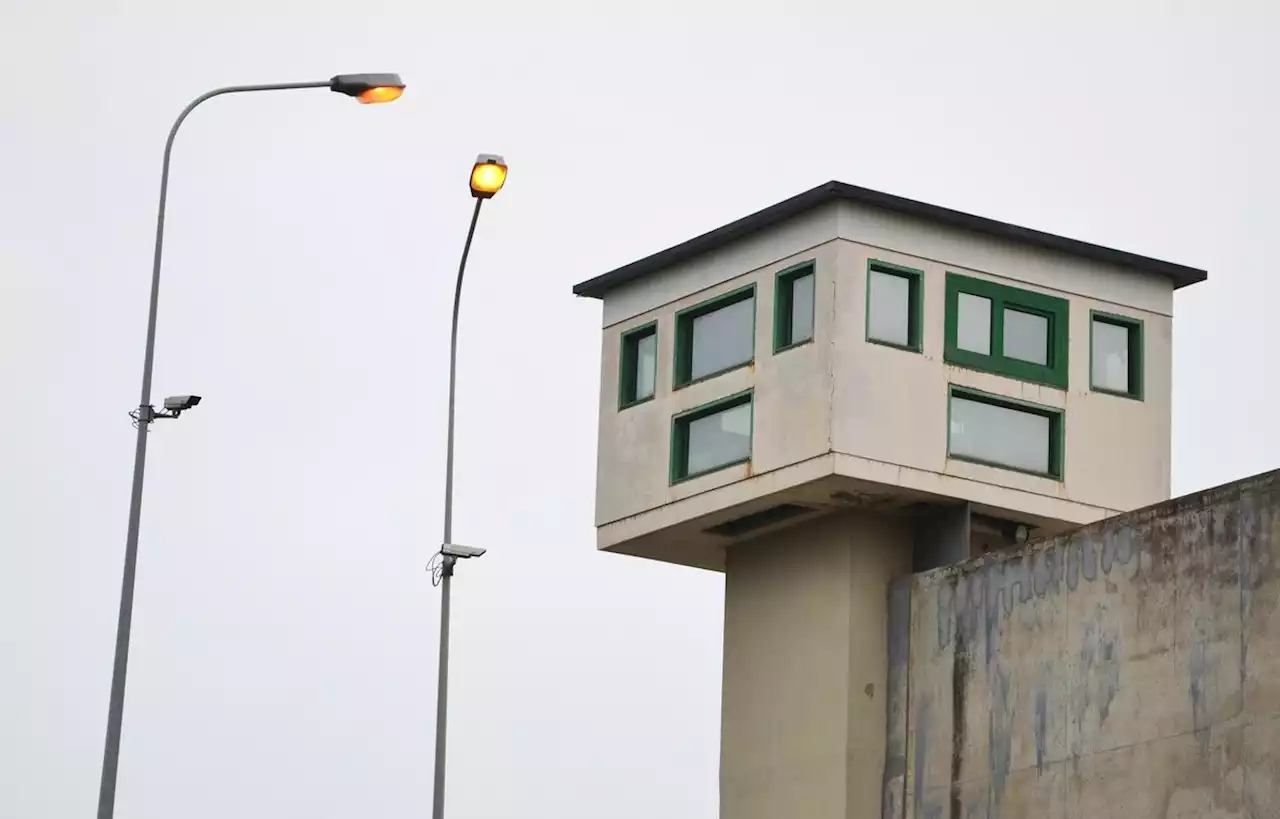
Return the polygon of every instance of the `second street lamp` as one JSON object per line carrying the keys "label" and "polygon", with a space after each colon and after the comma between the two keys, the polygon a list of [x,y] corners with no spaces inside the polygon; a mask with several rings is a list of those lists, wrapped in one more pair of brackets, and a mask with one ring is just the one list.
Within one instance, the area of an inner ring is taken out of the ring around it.
{"label": "second street lamp", "polygon": [[166,400],[163,410],[158,411],[150,404],[168,182],[172,149],[178,130],[189,114],[203,102],[217,96],[235,93],[322,88],[353,97],[364,103],[393,101],[401,95],[405,86],[396,73],[338,75],[326,80],[303,82],[232,86],[215,89],[196,98],[183,109],[171,127],[164,147],[153,259],[153,264],[140,400],[138,408],[130,413],[134,420],[137,433],[125,556],[97,815],[98,819],[112,819],[114,810],[132,615],[148,430],[151,423],[162,418],[175,418],[201,401],[199,396],[177,396]]}
{"label": "second street lamp", "polygon": [[494,154],[480,154],[473,166],[470,179],[471,194],[476,199],[458,270],[453,306],[450,345],[445,490],[443,520],[443,536],[441,548],[433,560],[433,583],[437,577],[441,587],[441,603],[433,798],[432,819],[443,818],[447,729],[447,706],[451,580],[457,559],[482,556],[484,549],[462,546],[452,543],[452,511],[457,345],[460,301],[466,265],[482,204],[487,199],[491,198],[503,187],[507,174],[507,166],[502,157]]}
{"label": "second street lamp", "polygon": [[470,186],[473,197],[477,199],[476,208],[477,214],[481,203],[485,199],[491,198],[503,187],[507,174],[507,167],[501,156],[490,154],[481,154],[473,166],[470,181]]}

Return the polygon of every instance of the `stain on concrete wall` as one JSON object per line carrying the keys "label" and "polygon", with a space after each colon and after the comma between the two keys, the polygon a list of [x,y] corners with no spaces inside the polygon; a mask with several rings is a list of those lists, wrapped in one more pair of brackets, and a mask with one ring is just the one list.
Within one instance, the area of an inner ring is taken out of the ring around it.
{"label": "stain on concrete wall", "polygon": [[910,580],[904,577],[893,580],[889,587],[887,615],[888,627],[886,688],[886,748],[881,807],[881,819],[900,819],[905,809],[905,794],[907,771],[907,702],[909,662],[910,601],[911,587]]}
{"label": "stain on concrete wall", "polygon": [[889,622],[905,646],[906,672],[890,678],[890,694],[906,701],[906,727],[890,723],[888,759],[902,759],[906,776],[885,776],[884,818],[891,819],[1271,819],[1280,816],[1280,472],[1274,472],[1097,523],[1059,538],[915,576],[910,582],[909,616]]}

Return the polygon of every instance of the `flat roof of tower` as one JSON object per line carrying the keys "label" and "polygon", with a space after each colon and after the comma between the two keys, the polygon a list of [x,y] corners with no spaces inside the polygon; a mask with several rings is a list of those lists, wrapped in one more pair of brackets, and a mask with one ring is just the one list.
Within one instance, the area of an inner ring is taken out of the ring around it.
{"label": "flat roof of tower", "polygon": [[601,298],[611,289],[731,243],[751,234],[772,227],[809,210],[835,201],[850,201],[917,218],[925,221],[1017,242],[1142,272],[1164,276],[1171,280],[1175,289],[1207,280],[1207,271],[1101,246],[836,181],[831,181],[691,239],[575,285],[572,292],[578,296]]}

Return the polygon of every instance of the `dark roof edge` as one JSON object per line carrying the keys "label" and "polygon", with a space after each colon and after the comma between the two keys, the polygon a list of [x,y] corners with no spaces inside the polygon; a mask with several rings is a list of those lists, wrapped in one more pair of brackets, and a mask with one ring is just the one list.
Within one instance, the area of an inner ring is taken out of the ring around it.
{"label": "dark roof edge", "polygon": [[1175,289],[1207,280],[1207,271],[1072,239],[836,181],[831,181],[674,246],[575,285],[572,292],[578,296],[602,298],[609,290],[649,274],[687,260],[784,221],[821,205],[836,201],[852,201],[960,229],[1014,241],[1079,257],[1166,277],[1172,280]]}

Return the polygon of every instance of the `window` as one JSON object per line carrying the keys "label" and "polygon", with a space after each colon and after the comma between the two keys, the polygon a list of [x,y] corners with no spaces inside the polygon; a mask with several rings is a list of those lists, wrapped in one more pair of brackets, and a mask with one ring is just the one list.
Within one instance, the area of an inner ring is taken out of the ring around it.
{"label": "window", "polygon": [[920,352],[922,347],[922,271],[872,260],[869,264],[867,279],[866,340],[872,342]]}
{"label": "window", "polygon": [[815,266],[812,261],[778,272],[775,292],[774,351],[779,351],[813,340],[815,311]]}
{"label": "window", "polygon": [[671,454],[671,483],[677,482],[749,460],[751,456],[751,445],[753,421],[753,394],[748,391],[678,415],[673,420]]}
{"label": "window", "polygon": [[1061,480],[1063,475],[1063,414],[1061,410],[998,397],[953,386],[950,394],[948,452],[949,457],[1027,472]]}
{"label": "window", "polygon": [[680,387],[701,379],[708,378],[749,363],[754,359],[755,312],[755,285],[750,286],[719,296],[679,312],[676,317],[675,387]]}
{"label": "window", "polygon": [[655,393],[657,356],[657,325],[655,321],[623,334],[620,363],[619,408],[623,408],[651,399]]}
{"label": "window", "polygon": [[990,355],[991,341],[991,299],[961,292],[957,295],[957,321],[956,342],[959,349],[985,356]]}
{"label": "window", "polygon": [[946,283],[946,318],[944,360],[949,363],[1065,389],[1068,382],[1068,302],[1060,298],[998,284],[994,282],[948,273]]}
{"label": "window", "polygon": [[1005,356],[1043,366],[1047,366],[1049,357],[1049,335],[1050,319],[1045,316],[1006,307],[1004,311],[1004,328],[1003,351]]}
{"label": "window", "polygon": [[1090,324],[1091,352],[1091,390],[1142,400],[1143,396],[1143,325],[1141,320],[1092,311]]}

